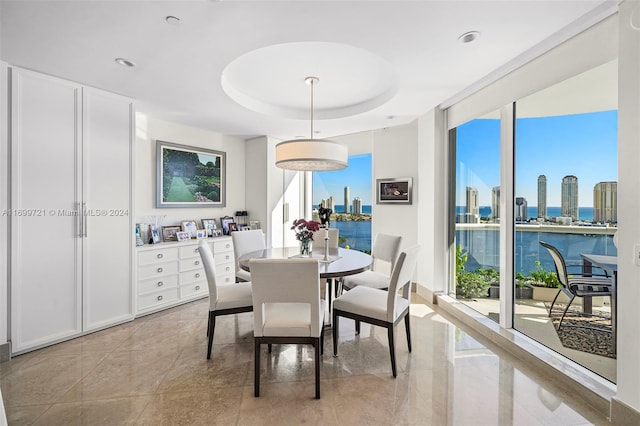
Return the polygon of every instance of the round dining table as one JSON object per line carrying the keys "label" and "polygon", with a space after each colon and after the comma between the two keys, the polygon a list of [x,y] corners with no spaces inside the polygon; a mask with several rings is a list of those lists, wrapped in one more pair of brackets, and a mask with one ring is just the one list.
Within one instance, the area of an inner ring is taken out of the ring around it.
{"label": "round dining table", "polygon": [[[323,251],[312,251],[311,258],[318,259],[320,266],[320,278],[324,278],[329,279],[342,277],[359,273],[370,269],[372,262],[372,257],[365,253],[359,251],[340,248],[335,249],[330,249],[326,261]],[[284,248],[269,248],[247,253],[238,258],[239,265],[242,269],[250,272],[249,264],[251,259],[260,258],[270,258],[279,259],[300,257],[299,251],[299,247],[286,247]]]}

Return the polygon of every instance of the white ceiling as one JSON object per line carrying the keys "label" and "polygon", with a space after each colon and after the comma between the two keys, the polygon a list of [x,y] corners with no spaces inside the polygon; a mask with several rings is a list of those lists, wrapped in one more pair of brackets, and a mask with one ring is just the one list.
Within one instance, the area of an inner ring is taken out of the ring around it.
{"label": "white ceiling", "polygon": [[[306,76],[317,76],[320,80],[314,91],[316,137],[327,137],[406,123],[457,94],[583,16],[616,0],[386,1],[88,1],[0,1],[0,57],[3,61],[136,98],[137,110],[159,118],[241,137],[268,135],[283,139],[309,135],[309,86],[303,83]],[[471,30],[482,33],[476,42],[464,45],[457,42],[459,36]],[[137,63],[135,68],[124,68],[113,61],[119,56]],[[180,17],[181,25],[168,25],[164,19],[169,15]]]}

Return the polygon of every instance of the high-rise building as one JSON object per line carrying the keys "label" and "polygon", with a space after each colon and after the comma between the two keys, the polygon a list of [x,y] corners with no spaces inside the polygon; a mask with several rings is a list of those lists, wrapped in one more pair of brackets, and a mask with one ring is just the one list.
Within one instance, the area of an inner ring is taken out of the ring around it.
{"label": "high-rise building", "polygon": [[617,182],[613,181],[607,182],[599,182],[594,186],[593,201],[593,222],[617,223]]}
{"label": "high-rise building", "polygon": [[335,211],[335,201],[333,196],[330,196],[327,201],[328,205],[326,207],[330,208],[334,213]]}
{"label": "high-rise building", "polygon": [[528,203],[524,197],[516,197],[515,202],[515,221],[528,221]]}
{"label": "high-rise building", "polygon": [[500,186],[496,186],[491,189],[493,190],[492,191],[491,218],[495,220],[495,219],[499,219],[500,215]]}
{"label": "high-rise building", "polygon": [[352,214],[357,215],[362,215],[362,201],[360,197],[356,197],[353,201],[352,206]]}
{"label": "high-rise building", "polygon": [[350,209],[350,190],[349,186],[345,186],[344,189],[344,209],[346,214],[349,214],[350,212],[355,213],[355,211],[351,210]]}
{"label": "high-rise building", "polygon": [[479,196],[478,189],[474,187],[466,187],[466,216],[465,223],[480,223],[479,206]]}
{"label": "high-rise building", "polygon": [[539,175],[537,183],[538,190],[537,197],[537,217],[540,218],[546,219],[547,215],[547,179],[545,175]]}
{"label": "high-rise building", "polygon": [[578,202],[578,178],[573,175],[567,175],[562,179],[561,196],[561,216],[566,217],[570,217],[573,221],[577,221],[579,217]]}

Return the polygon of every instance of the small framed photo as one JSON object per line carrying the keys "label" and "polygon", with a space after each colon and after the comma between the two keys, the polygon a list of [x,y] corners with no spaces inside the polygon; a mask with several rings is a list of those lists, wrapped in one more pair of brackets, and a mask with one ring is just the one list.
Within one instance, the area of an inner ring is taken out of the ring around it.
{"label": "small framed photo", "polygon": [[183,231],[179,231],[177,232],[176,233],[177,241],[186,241],[191,239],[189,232]]}
{"label": "small framed photo", "polygon": [[260,221],[256,220],[251,220],[249,223],[250,229],[261,229],[261,226]]}
{"label": "small framed photo", "polygon": [[177,236],[177,232],[181,231],[181,226],[163,226],[162,229],[162,233],[163,241],[167,242],[168,241],[178,241]]}
{"label": "small framed photo", "polygon": [[229,216],[225,216],[220,218],[220,224],[222,228],[224,236],[225,235],[229,235],[229,223],[235,223],[235,219]]}
{"label": "small framed photo", "polygon": [[198,229],[196,234],[196,238],[199,239],[203,239],[207,237],[207,230],[205,229]]}
{"label": "small framed photo", "polygon": [[183,221],[181,222],[182,230],[189,233],[189,234],[191,238],[196,238],[198,228],[196,222],[193,220],[189,220],[187,221]]}
{"label": "small framed photo", "polygon": [[251,230],[250,225],[246,224],[238,224],[238,230],[241,231]]}
{"label": "small framed photo", "polygon": [[208,236],[212,236],[212,230],[217,229],[217,224],[215,219],[201,219],[202,225],[202,229],[206,230]]}
{"label": "small framed photo", "polygon": [[223,229],[216,229],[212,230],[212,236],[215,237],[219,237],[223,235],[222,230]]}
{"label": "small framed photo", "polygon": [[412,204],[412,177],[407,177],[405,178],[394,178],[376,179],[376,191],[377,195],[376,200],[376,204]]}
{"label": "small framed photo", "polygon": [[232,232],[237,231],[239,230],[238,225],[238,224],[234,222],[229,222],[228,225],[229,234]]}
{"label": "small framed photo", "polygon": [[156,225],[154,224],[150,224],[149,227],[150,243],[152,244],[156,244],[161,242],[160,234],[158,229]]}

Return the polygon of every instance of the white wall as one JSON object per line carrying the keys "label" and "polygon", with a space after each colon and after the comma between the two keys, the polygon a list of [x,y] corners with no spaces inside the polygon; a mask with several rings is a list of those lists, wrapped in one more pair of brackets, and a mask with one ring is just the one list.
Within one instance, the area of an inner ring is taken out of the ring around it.
{"label": "white wall", "polygon": [[[640,1],[626,1],[620,5],[619,48],[619,106],[618,175],[619,179],[618,188],[618,251],[619,277],[618,284],[617,389],[617,399],[640,412],[640,339],[638,339],[638,326],[640,320],[640,268],[634,264],[634,245],[640,244],[640,176],[640,102]],[[634,21],[639,30],[631,28],[630,22],[635,10]]]}
{"label": "white wall", "polygon": [[[200,225],[200,219],[207,218],[219,218],[226,215],[232,216],[236,210],[247,210],[245,203],[245,150],[246,144],[243,139],[153,118],[141,113],[136,113],[135,166],[135,184],[134,217],[135,223],[148,223],[147,215],[166,215],[163,225],[177,225],[183,220],[196,220]],[[226,152],[226,207],[220,208],[156,208],[156,140],[217,150]]]}
{"label": "white wall", "polygon": [[[0,211],[6,211],[8,204],[9,175],[8,140],[8,128],[7,124],[8,102],[8,93],[7,64],[4,62],[0,62],[0,174]],[[8,246],[9,242],[8,233],[8,215],[3,215],[0,215],[0,345],[7,342],[9,313],[8,312]]]}

